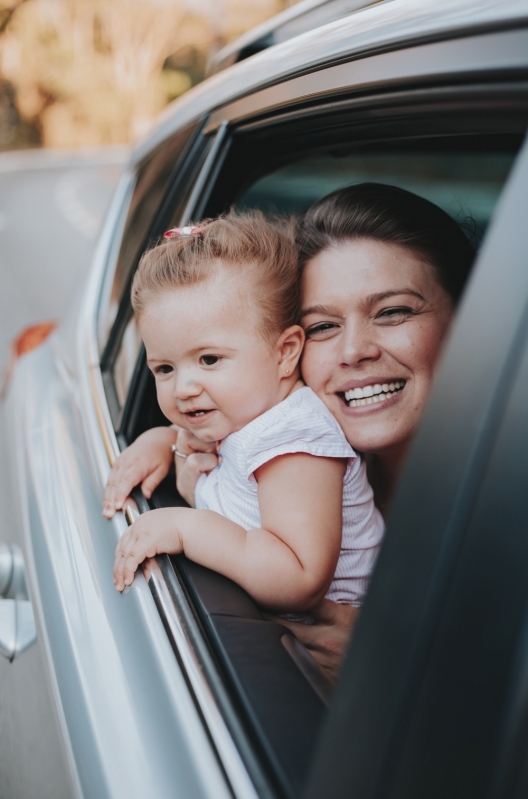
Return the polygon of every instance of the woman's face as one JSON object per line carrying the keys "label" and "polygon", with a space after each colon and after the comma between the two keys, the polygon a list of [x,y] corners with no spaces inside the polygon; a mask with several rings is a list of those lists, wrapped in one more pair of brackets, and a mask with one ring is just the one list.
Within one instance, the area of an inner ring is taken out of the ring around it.
{"label": "woman's face", "polygon": [[302,366],[304,380],[326,404],[339,422],[352,446],[360,451],[381,455],[401,451],[409,441],[423,412],[443,339],[452,316],[452,301],[436,279],[432,268],[411,250],[401,246],[364,239],[344,243],[322,252],[306,265],[303,281],[303,326],[307,334]]}

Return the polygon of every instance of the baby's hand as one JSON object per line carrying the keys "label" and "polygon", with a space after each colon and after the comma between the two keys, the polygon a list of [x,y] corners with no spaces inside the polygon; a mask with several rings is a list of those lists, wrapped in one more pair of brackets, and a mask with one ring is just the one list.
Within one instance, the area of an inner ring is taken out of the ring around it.
{"label": "baby's hand", "polygon": [[192,512],[184,508],[162,508],[147,512],[139,516],[123,535],[120,540],[115,552],[114,575],[114,583],[118,592],[122,590],[133,582],[135,572],[140,564],[147,558],[163,553],[177,554],[182,551],[182,537],[178,529],[178,517]]}
{"label": "baby's hand", "polygon": [[[179,428],[176,445],[177,451],[175,459],[177,476],[176,483],[179,494],[194,508],[194,495],[196,483],[201,474],[212,471],[218,463],[215,444],[203,442],[187,430]],[[187,457],[183,459],[178,453]]]}
{"label": "baby's hand", "polygon": [[172,427],[158,427],[146,431],[119,455],[112,468],[104,491],[103,504],[103,515],[111,519],[116,511],[122,509],[124,503],[133,488],[140,484],[146,498],[150,498],[154,490],[167,475],[173,462],[172,446],[176,439],[176,430]]}

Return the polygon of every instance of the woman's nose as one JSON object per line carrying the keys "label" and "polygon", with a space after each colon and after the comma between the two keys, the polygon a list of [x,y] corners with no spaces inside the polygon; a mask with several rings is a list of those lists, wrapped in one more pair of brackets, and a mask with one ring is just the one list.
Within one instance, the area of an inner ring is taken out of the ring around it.
{"label": "woman's nose", "polygon": [[375,337],[375,332],[367,323],[363,324],[352,324],[346,325],[340,340],[340,344],[339,361],[344,365],[350,366],[359,364],[365,361],[377,360],[381,354],[381,349]]}

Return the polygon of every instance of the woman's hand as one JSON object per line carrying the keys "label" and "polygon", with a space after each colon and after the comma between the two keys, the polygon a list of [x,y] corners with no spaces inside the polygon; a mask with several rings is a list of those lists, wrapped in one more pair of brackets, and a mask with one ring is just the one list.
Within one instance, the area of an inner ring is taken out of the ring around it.
{"label": "woman's hand", "polygon": [[147,558],[163,553],[176,554],[183,550],[183,543],[179,525],[179,521],[184,521],[186,514],[195,512],[184,508],[162,508],[147,512],[139,516],[122,536],[115,551],[114,576],[114,583],[117,590],[121,591],[132,583],[138,566]]}
{"label": "woman's hand", "polygon": [[310,625],[270,616],[275,621],[289,628],[303,645],[308,649],[323,671],[334,684],[336,682],[359,614],[359,608],[343,604],[337,604],[327,599],[323,599],[318,605],[310,610],[310,614],[316,622]]}
{"label": "woman's hand", "polygon": [[[178,491],[191,507],[195,506],[194,495],[196,484],[201,474],[211,472],[217,465],[216,444],[203,442],[187,430],[179,428],[176,446],[178,451],[175,457],[176,467],[176,483]],[[183,459],[178,453],[188,456]]]}
{"label": "woman's hand", "polygon": [[116,511],[122,509],[124,503],[133,488],[140,484],[146,498],[150,498],[154,490],[167,475],[173,462],[172,445],[176,442],[177,430],[173,427],[159,427],[148,430],[139,437],[119,455],[112,468],[104,491],[103,502],[103,516],[111,519]]}

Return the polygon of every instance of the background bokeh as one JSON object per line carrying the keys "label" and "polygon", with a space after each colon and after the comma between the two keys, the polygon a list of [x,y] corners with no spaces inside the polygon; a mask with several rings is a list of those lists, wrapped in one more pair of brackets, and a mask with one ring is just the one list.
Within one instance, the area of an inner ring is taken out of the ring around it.
{"label": "background bokeh", "polygon": [[0,150],[34,147],[94,147],[127,143],[144,134],[162,108],[203,78],[208,58],[228,42],[292,4],[290,0],[0,0]]}

